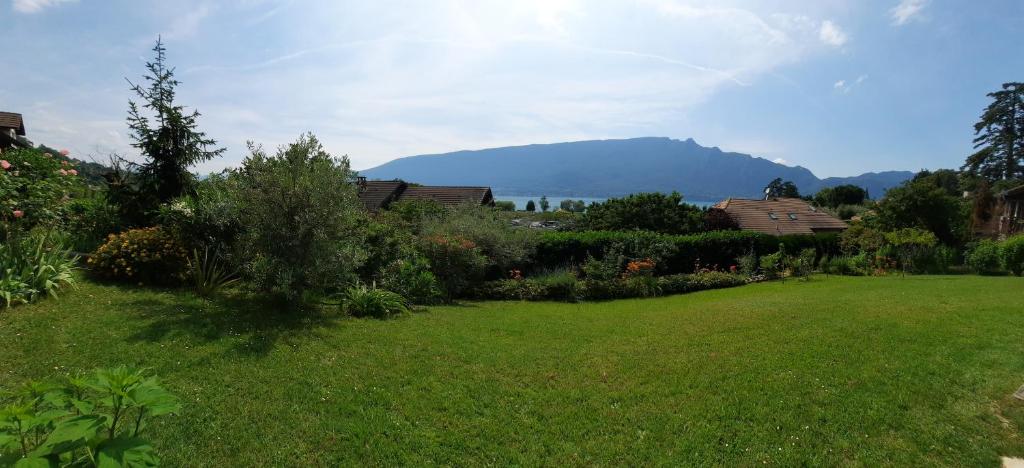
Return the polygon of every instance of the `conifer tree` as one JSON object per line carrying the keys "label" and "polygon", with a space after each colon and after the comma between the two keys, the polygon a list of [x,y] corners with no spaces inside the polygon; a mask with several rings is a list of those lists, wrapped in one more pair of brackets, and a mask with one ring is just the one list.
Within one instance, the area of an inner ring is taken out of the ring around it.
{"label": "conifer tree", "polygon": [[975,124],[975,133],[974,146],[977,151],[968,157],[963,169],[974,175],[979,175],[991,181],[1013,179],[1024,176],[1024,83],[1011,82],[1003,84],[1001,90],[987,94],[993,101],[984,111],[979,122]]}

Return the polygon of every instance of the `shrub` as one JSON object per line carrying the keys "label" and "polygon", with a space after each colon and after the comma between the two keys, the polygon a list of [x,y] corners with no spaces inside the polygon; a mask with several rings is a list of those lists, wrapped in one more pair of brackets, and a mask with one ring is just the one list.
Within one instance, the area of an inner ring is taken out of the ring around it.
{"label": "shrub", "polygon": [[345,311],[354,317],[369,317],[381,319],[387,318],[404,313],[408,311],[404,298],[396,293],[374,287],[369,288],[364,285],[349,288],[344,294],[343,305]]}
{"label": "shrub", "polygon": [[68,247],[79,252],[91,252],[95,250],[106,241],[109,234],[120,232],[122,225],[121,220],[116,207],[108,203],[104,198],[98,197],[91,198],[73,199],[64,206],[65,214],[61,224],[68,235]]}
{"label": "shrub", "polygon": [[966,263],[971,269],[980,274],[995,274],[999,273],[1000,261],[1000,247],[997,242],[990,240],[982,240],[975,244],[969,251],[966,256]]}
{"label": "shrub", "polygon": [[443,298],[443,292],[436,277],[430,270],[430,266],[426,259],[416,256],[406,260],[395,260],[377,273],[377,280],[382,287],[399,294],[413,304],[435,304]]}
{"label": "shrub", "polygon": [[49,234],[34,233],[30,235],[9,238],[0,245],[0,296],[6,309],[20,303],[28,303],[44,296],[57,297],[57,292],[64,287],[73,286],[74,280],[72,274],[77,258],[59,244],[52,243]]}
{"label": "shrub", "polygon": [[701,209],[693,205],[683,203],[683,198],[677,191],[667,195],[662,193],[644,193],[632,194],[623,198],[611,198],[604,202],[594,203],[588,208],[582,222],[588,229],[621,231],[642,230],[670,234],[685,234],[701,231],[704,214]]}
{"label": "shrub", "polygon": [[206,297],[211,297],[223,289],[237,283],[239,279],[226,263],[222,261],[217,253],[211,255],[209,246],[203,250],[202,256],[198,250],[193,250],[193,254],[188,263],[188,275],[192,287],[197,294]]}
{"label": "shrub", "polygon": [[950,272],[950,269],[957,263],[958,251],[952,247],[941,245],[937,245],[929,248],[922,248],[912,253],[910,263],[911,271],[915,273],[945,274]]}
{"label": "shrub", "polygon": [[1017,276],[1024,274],[1024,235],[1016,235],[1004,241],[1001,247],[1001,253],[1003,266]]}
{"label": "shrub", "polygon": [[20,458],[14,466],[157,466],[159,461],[154,448],[140,436],[152,418],[181,411],[177,398],[164,389],[155,378],[145,376],[142,371],[120,367],[106,370],[97,370],[86,376],[70,378],[60,384],[29,383],[0,409],[0,460]]}
{"label": "shrub", "polygon": [[851,256],[834,256],[822,261],[821,268],[823,272],[830,274],[854,276],[863,276],[871,274],[872,270],[871,259],[866,252]]}
{"label": "shrub", "polygon": [[936,246],[938,240],[933,232],[915,228],[902,228],[885,234],[885,238],[889,245],[896,249],[904,272],[911,271],[914,269],[913,261],[915,257],[928,250]]}
{"label": "shrub", "polygon": [[251,155],[246,158],[236,176],[237,192],[234,196],[239,206],[239,217],[245,229],[240,238],[240,247],[247,257],[243,270],[256,288],[281,295],[295,308],[306,298],[306,291],[321,294],[339,290],[356,279],[355,272],[366,258],[363,225],[366,216],[346,157],[336,158],[327,153],[311,133],[300,137],[296,142],[280,148],[274,155],[268,155],[260,147],[250,146]]}
{"label": "shrub", "polygon": [[792,276],[803,279],[808,279],[813,272],[816,258],[816,253],[814,249],[803,249],[799,255],[789,260]]}
{"label": "shrub", "polygon": [[0,157],[0,237],[12,228],[27,230],[39,225],[52,225],[59,219],[62,206],[71,190],[82,185],[76,171],[69,162],[37,149],[17,149],[4,151]]}
{"label": "shrub", "polygon": [[547,299],[549,296],[548,290],[545,284],[539,281],[532,279],[506,279],[502,280],[489,281],[476,286],[471,294],[473,298],[484,300],[517,300],[534,301]]}
{"label": "shrub", "polygon": [[424,221],[421,235],[426,236],[445,236],[461,238],[472,242],[486,259],[489,277],[494,278],[502,277],[509,269],[522,268],[529,263],[536,250],[537,232],[529,229],[519,229],[512,227],[506,218],[493,208],[466,204],[446,211],[442,216],[428,216]]}
{"label": "shrub", "polygon": [[243,230],[240,215],[240,205],[236,199],[238,192],[238,179],[220,175],[212,175],[206,179],[197,183],[194,194],[182,197],[162,206],[159,215],[160,222],[164,229],[182,241],[186,249],[202,251],[209,250],[218,252],[220,259],[237,269],[243,262],[235,250]]}
{"label": "shrub", "polygon": [[786,268],[786,262],[787,258],[780,245],[780,250],[774,253],[762,256],[759,263],[760,271],[764,274],[767,279],[781,278]]}
{"label": "shrub", "polygon": [[107,242],[98,248],[88,260],[88,264],[92,272],[102,278],[151,284],[175,285],[185,280],[188,269],[188,258],[185,248],[174,236],[170,235],[158,227],[129,230],[118,234],[110,234]]}
{"label": "shrub", "polygon": [[421,240],[421,250],[428,261],[432,271],[440,283],[448,300],[458,297],[478,282],[482,280],[487,266],[487,260],[472,241],[461,238],[449,236],[430,236]]}
{"label": "shrub", "polygon": [[573,271],[569,270],[563,270],[561,271],[551,272],[538,277],[534,280],[538,285],[538,289],[543,291],[543,296],[547,299],[574,302],[578,300],[580,293],[579,282]]}

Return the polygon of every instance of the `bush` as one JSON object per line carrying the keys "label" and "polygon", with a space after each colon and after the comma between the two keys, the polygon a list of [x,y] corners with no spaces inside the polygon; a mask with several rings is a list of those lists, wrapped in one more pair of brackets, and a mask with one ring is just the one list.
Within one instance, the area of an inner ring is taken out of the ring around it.
{"label": "bush", "polygon": [[57,292],[65,287],[73,286],[74,280],[72,274],[77,258],[59,244],[52,243],[49,235],[37,233],[20,237],[12,237],[0,245],[0,296],[6,309],[20,303],[28,303],[44,296],[57,297]]}
{"label": "bush", "polygon": [[15,466],[156,466],[160,463],[153,446],[139,436],[152,418],[180,411],[178,399],[164,389],[155,378],[145,376],[143,371],[120,367],[106,370],[97,370],[88,375],[70,378],[60,383],[29,383],[0,409],[0,461],[19,459]]}
{"label": "bush", "polygon": [[911,256],[910,266],[912,273],[942,274],[946,274],[950,272],[951,268],[957,264],[958,252],[955,248],[942,245],[938,245],[927,248],[923,248],[913,252]]}
{"label": "bush", "polygon": [[536,250],[537,232],[533,230],[515,228],[496,210],[489,207],[470,205],[462,205],[453,209],[445,210],[441,216],[429,216],[424,220],[421,235],[428,237],[433,236],[445,236],[464,239],[472,242],[486,258],[489,278],[502,278],[506,272],[512,269],[522,269],[530,262]]}
{"label": "bush", "polygon": [[436,277],[430,270],[430,265],[426,259],[418,256],[407,260],[395,260],[377,273],[377,280],[383,288],[396,292],[413,304],[435,304],[443,298],[443,292]]}
{"label": "bush", "polygon": [[72,199],[64,207],[65,214],[62,221],[63,229],[68,235],[68,247],[78,252],[91,252],[95,250],[106,241],[109,234],[120,232],[122,225],[121,220],[116,207],[108,203],[102,197],[91,197],[93,198]]}
{"label": "bush", "polygon": [[369,288],[365,286],[357,286],[348,289],[344,295],[343,307],[346,312],[355,317],[369,317],[383,319],[404,313],[408,311],[404,298],[396,293],[375,287]]}
{"label": "bush", "polygon": [[174,236],[170,235],[158,227],[128,230],[119,234],[109,234],[108,241],[97,249],[87,262],[92,272],[102,278],[150,284],[175,285],[185,280],[188,269],[188,258],[185,248]]}
{"label": "bush", "polygon": [[282,295],[294,308],[307,298],[306,292],[321,294],[340,290],[357,279],[355,273],[366,257],[363,226],[366,216],[346,157],[336,158],[327,153],[311,133],[300,137],[295,143],[279,148],[276,154],[268,155],[260,147],[250,146],[251,155],[246,158],[234,178],[237,188],[234,197],[238,204],[240,221],[245,228],[239,239],[241,251],[248,255],[243,270],[257,289]]}
{"label": "bush", "polygon": [[997,242],[990,240],[982,240],[973,246],[966,255],[966,263],[971,269],[980,274],[998,274],[1001,261],[1000,256],[1000,247]]}
{"label": "bush", "polygon": [[822,271],[829,274],[855,276],[865,276],[871,274],[872,270],[871,260],[868,253],[864,252],[859,254],[851,256],[837,256],[829,257],[822,261],[821,268]]}
{"label": "bush", "polygon": [[212,255],[208,246],[203,251],[201,256],[198,250],[193,250],[193,254],[188,263],[188,274],[193,290],[202,297],[211,297],[221,290],[234,284],[239,281],[235,273],[220,257],[215,251]]}
{"label": "bush", "polygon": [[578,301],[580,294],[579,280],[572,270],[563,270],[548,273],[537,277],[534,281],[539,285],[538,289],[543,289],[545,299],[573,302]]}
{"label": "bush", "polygon": [[430,236],[421,240],[421,250],[429,262],[431,269],[443,288],[446,299],[450,300],[461,295],[474,285],[483,279],[488,262],[475,243],[466,239],[449,236]]}
{"label": "bush", "polygon": [[37,149],[17,149],[4,151],[0,157],[0,238],[12,227],[18,229],[27,230],[39,225],[54,225],[60,218],[62,206],[71,190],[82,185],[76,171],[68,161],[60,159]]}
{"label": "bush", "polygon": [[816,253],[814,249],[803,249],[799,255],[789,260],[792,276],[804,279],[808,279],[813,272],[816,258]]}
{"label": "bush", "polygon": [[1011,237],[1002,243],[1001,250],[1002,262],[1004,267],[1018,276],[1024,275],[1024,234]]}
{"label": "bush", "polygon": [[212,175],[206,179],[197,183],[194,194],[179,198],[161,207],[159,217],[162,227],[182,241],[186,249],[201,251],[209,250],[217,252],[222,260],[230,264],[232,268],[239,268],[243,262],[235,250],[243,230],[240,215],[240,205],[236,199],[238,192],[238,179],[220,175]]}
{"label": "bush", "polygon": [[761,273],[768,279],[774,279],[782,277],[787,265],[786,264],[787,258],[784,251],[780,248],[780,250],[771,254],[761,256],[760,259],[759,265]]}
{"label": "bush", "polygon": [[704,212],[696,206],[683,203],[683,198],[677,191],[667,195],[662,193],[643,193],[633,194],[623,198],[611,198],[604,202],[594,203],[588,208],[582,222],[588,229],[620,231],[641,230],[670,234],[684,234],[698,232],[702,229]]}
{"label": "bush", "polygon": [[885,234],[885,238],[888,244],[894,248],[899,256],[901,265],[904,272],[910,271],[914,271],[915,267],[913,262],[915,258],[937,246],[938,240],[932,232],[915,228],[902,228]]}
{"label": "bush", "polygon": [[473,290],[471,296],[477,299],[486,300],[516,300],[535,301],[544,300],[549,298],[549,293],[546,285],[539,281],[532,279],[505,279],[503,280],[489,281],[476,286]]}

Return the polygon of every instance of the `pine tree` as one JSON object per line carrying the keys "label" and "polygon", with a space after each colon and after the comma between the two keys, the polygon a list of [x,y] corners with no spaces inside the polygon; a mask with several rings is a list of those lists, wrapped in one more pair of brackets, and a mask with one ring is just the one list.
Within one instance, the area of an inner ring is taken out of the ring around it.
{"label": "pine tree", "polygon": [[541,209],[543,212],[547,212],[550,208],[550,204],[546,196],[542,195],[540,199],[539,205]]}
{"label": "pine tree", "polygon": [[154,48],[155,60],[146,64],[149,74],[143,76],[149,87],[128,81],[132,91],[139,97],[146,114],[134,100],[129,102],[128,124],[132,133],[133,146],[139,149],[145,160],[134,168],[138,172],[140,196],[151,199],[149,204],[166,202],[186,192],[193,182],[193,175],[187,170],[193,165],[221,155],[226,149],[215,148],[216,142],[197,129],[198,111],[186,112],[183,106],[175,104],[175,89],[179,82],[174,79],[174,69],[166,66],[166,52],[159,37]]}
{"label": "pine tree", "polygon": [[1002,84],[1002,90],[986,94],[994,100],[984,111],[979,122],[975,124],[974,148],[978,151],[968,157],[963,169],[974,175],[979,175],[991,181],[1024,177],[1024,83],[1013,82]]}
{"label": "pine tree", "polygon": [[525,206],[525,210],[528,212],[533,212],[537,209],[533,200],[528,200],[528,201]]}

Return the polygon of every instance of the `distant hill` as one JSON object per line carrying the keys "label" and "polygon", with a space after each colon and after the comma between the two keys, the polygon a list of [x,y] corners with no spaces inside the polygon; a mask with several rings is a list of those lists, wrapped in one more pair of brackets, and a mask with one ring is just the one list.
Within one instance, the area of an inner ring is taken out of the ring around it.
{"label": "distant hill", "polygon": [[666,138],[648,137],[620,140],[600,140],[507,147],[400,158],[360,173],[371,179],[388,180],[396,178],[429,185],[489,185],[496,193],[508,195],[590,196],[595,197],[618,196],[638,192],[660,191],[664,192],[679,191],[689,200],[714,200],[730,197],[758,197],[767,183],[777,177],[793,181],[803,193],[814,193],[824,187],[851,183],[864,187],[874,198],[883,195],[885,190],[913,176],[912,171],[869,173],[854,177],[820,179],[804,167],[791,167],[742,153],[724,152],[716,147],[703,147],[691,139],[683,141]]}

